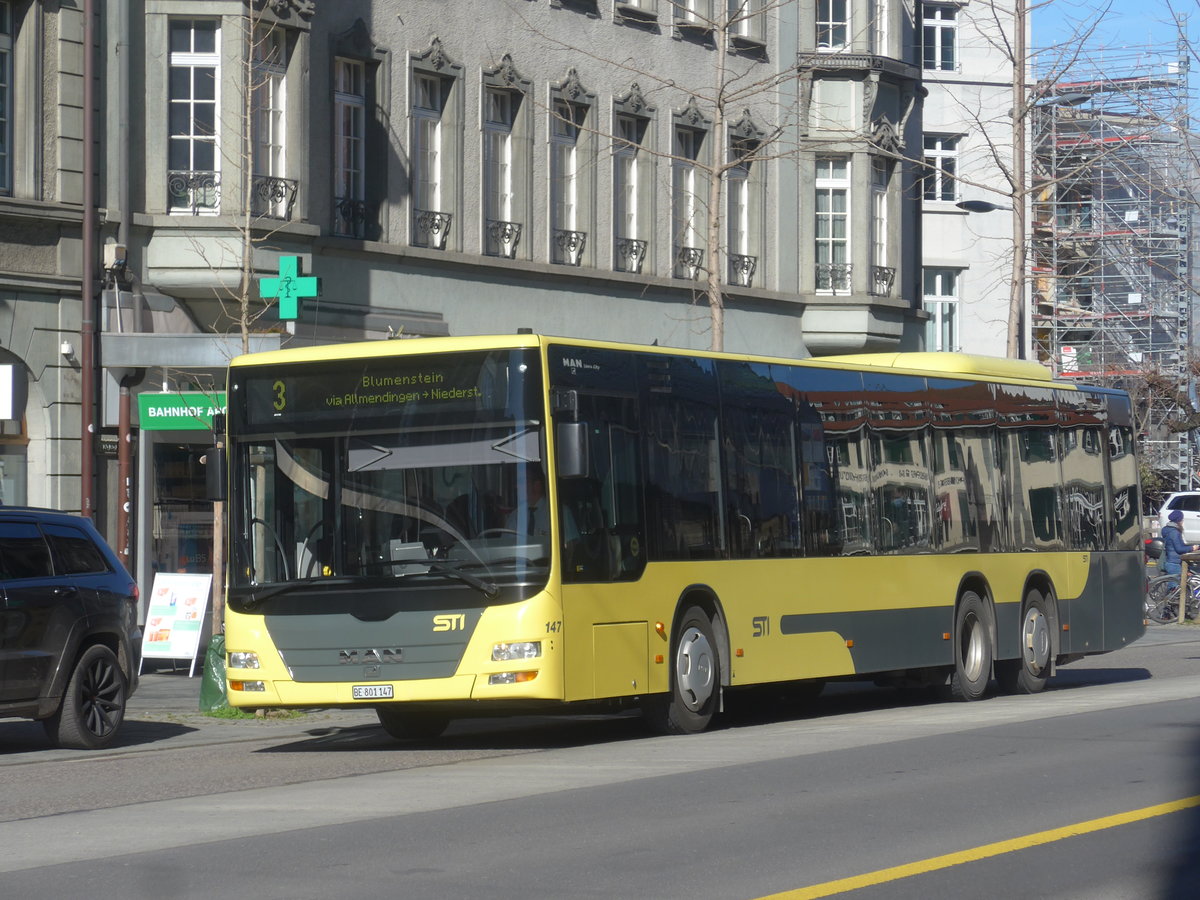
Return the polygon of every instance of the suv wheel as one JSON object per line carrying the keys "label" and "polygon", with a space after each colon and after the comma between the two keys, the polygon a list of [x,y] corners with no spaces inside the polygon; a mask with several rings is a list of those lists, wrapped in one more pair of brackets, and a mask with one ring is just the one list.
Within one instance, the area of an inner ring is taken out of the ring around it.
{"label": "suv wheel", "polygon": [[50,741],[61,747],[79,749],[101,749],[113,742],[123,719],[126,705],[127,683],[116,656],[104,645],[92,645],[80,656],[72,672],[61,704],[57,712],[43,723]]}

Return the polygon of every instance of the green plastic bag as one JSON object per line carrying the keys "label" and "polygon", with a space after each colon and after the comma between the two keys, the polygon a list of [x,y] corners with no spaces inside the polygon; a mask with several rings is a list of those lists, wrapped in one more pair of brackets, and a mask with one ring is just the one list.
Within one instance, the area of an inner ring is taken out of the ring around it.
{"label": "green plastic bag", "polygon": [[199,707],[201,712],[215,712],[231,708],[227,700],[226,689],[225,643],[223,635],[215,635],[210,641],[207,648],[200,692]]}

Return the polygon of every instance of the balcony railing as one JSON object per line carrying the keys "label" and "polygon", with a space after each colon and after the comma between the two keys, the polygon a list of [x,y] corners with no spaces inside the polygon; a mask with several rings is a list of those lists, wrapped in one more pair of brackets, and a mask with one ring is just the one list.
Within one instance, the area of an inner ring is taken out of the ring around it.
{"label": "balcony railing", "polygon": [[849,293],[851,285],[851,264],[833,263],[819,263],[816,267],[816,290],[822,292],[836,293],[841,292]]}
{"label": "balcony railing", "polygon": [[441,250],[445,249],[452,220],[452,214],[440,211],[414,209],[414,222],[413,245]]}
{"label": "balcony railing", "polygon": [[641,273],[648,246],[647,241],[633,238],[618,238],[615,243],[614,268],[618,271],[638,274]]}
{"label": "balcony railing", "polygon": [[676,278],[695,280],[698,276],[703,264],[704,250],[699,248],[680,246],[676,251],[674,274]]}
{"label": "balcony railing", "polygon": [[879,266],[871,266],[871,295],[887,297],[891,296],[895,273],[895,267]]}
{"label": "balcony railing", "polygon": [[553,261],[558,264],[578,266],[581,260],[583,251],[586,245],[587,233],[580,231],[556,229],[553,234]]}
{"label": "balcony railing", "polygon": [[757,264],[757,256],[734,254],[729,254],[729,284],[747,287],[751,287]]}
{"label": "balcony railing", "polygon": [[378,235],[378,224],[375,220],[375,207],[364,201],[355,199],[336,197],[334,201],[334,215],[333,232],[338,236],[362,239],[375,239]]}
{"label": "balcony railing", "polygon": [[291,220],[298,189],[298,181],[266,175],[254,175],[251,184],[251,213],[256,216],[290,221]]}
{"label": "balcony railing", "polygon": [[213,171],[168,171],[168,210],[174,213],[189,212],[193,215],[215,213],[219,210],[220,200],[220,173]]}
{"label": "balcony railing", "polygon": [[487,255],[515,258],[516,248],[519,243],[522,232],[522,223],[500,220],[486,220],[486,251]]}

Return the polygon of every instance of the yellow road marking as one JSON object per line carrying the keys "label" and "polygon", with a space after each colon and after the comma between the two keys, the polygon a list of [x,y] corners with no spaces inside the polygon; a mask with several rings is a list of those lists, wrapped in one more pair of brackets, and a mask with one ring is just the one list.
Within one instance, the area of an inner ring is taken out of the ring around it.
{"label": "yellow road marking", "polygon": [[1200,795],[1127,812],[1099,818],[919,861],[807,887],[768,895],[757,900],[813,900],[905,878],[1064,839],[1173,813],[1200,806]]}

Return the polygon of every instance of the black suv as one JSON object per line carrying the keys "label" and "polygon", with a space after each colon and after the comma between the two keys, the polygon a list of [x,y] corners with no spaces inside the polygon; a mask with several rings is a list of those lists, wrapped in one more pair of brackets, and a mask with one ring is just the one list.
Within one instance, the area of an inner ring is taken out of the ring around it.
{"label": "black suv", "polygon": [[0,717],[23,717],[41,720],[51,741],[62,747],[97,750],[112,743],[124,718],[127,699],[136,690],[141,652],[137,585],[89,519],[50,510],[0,506]]}

